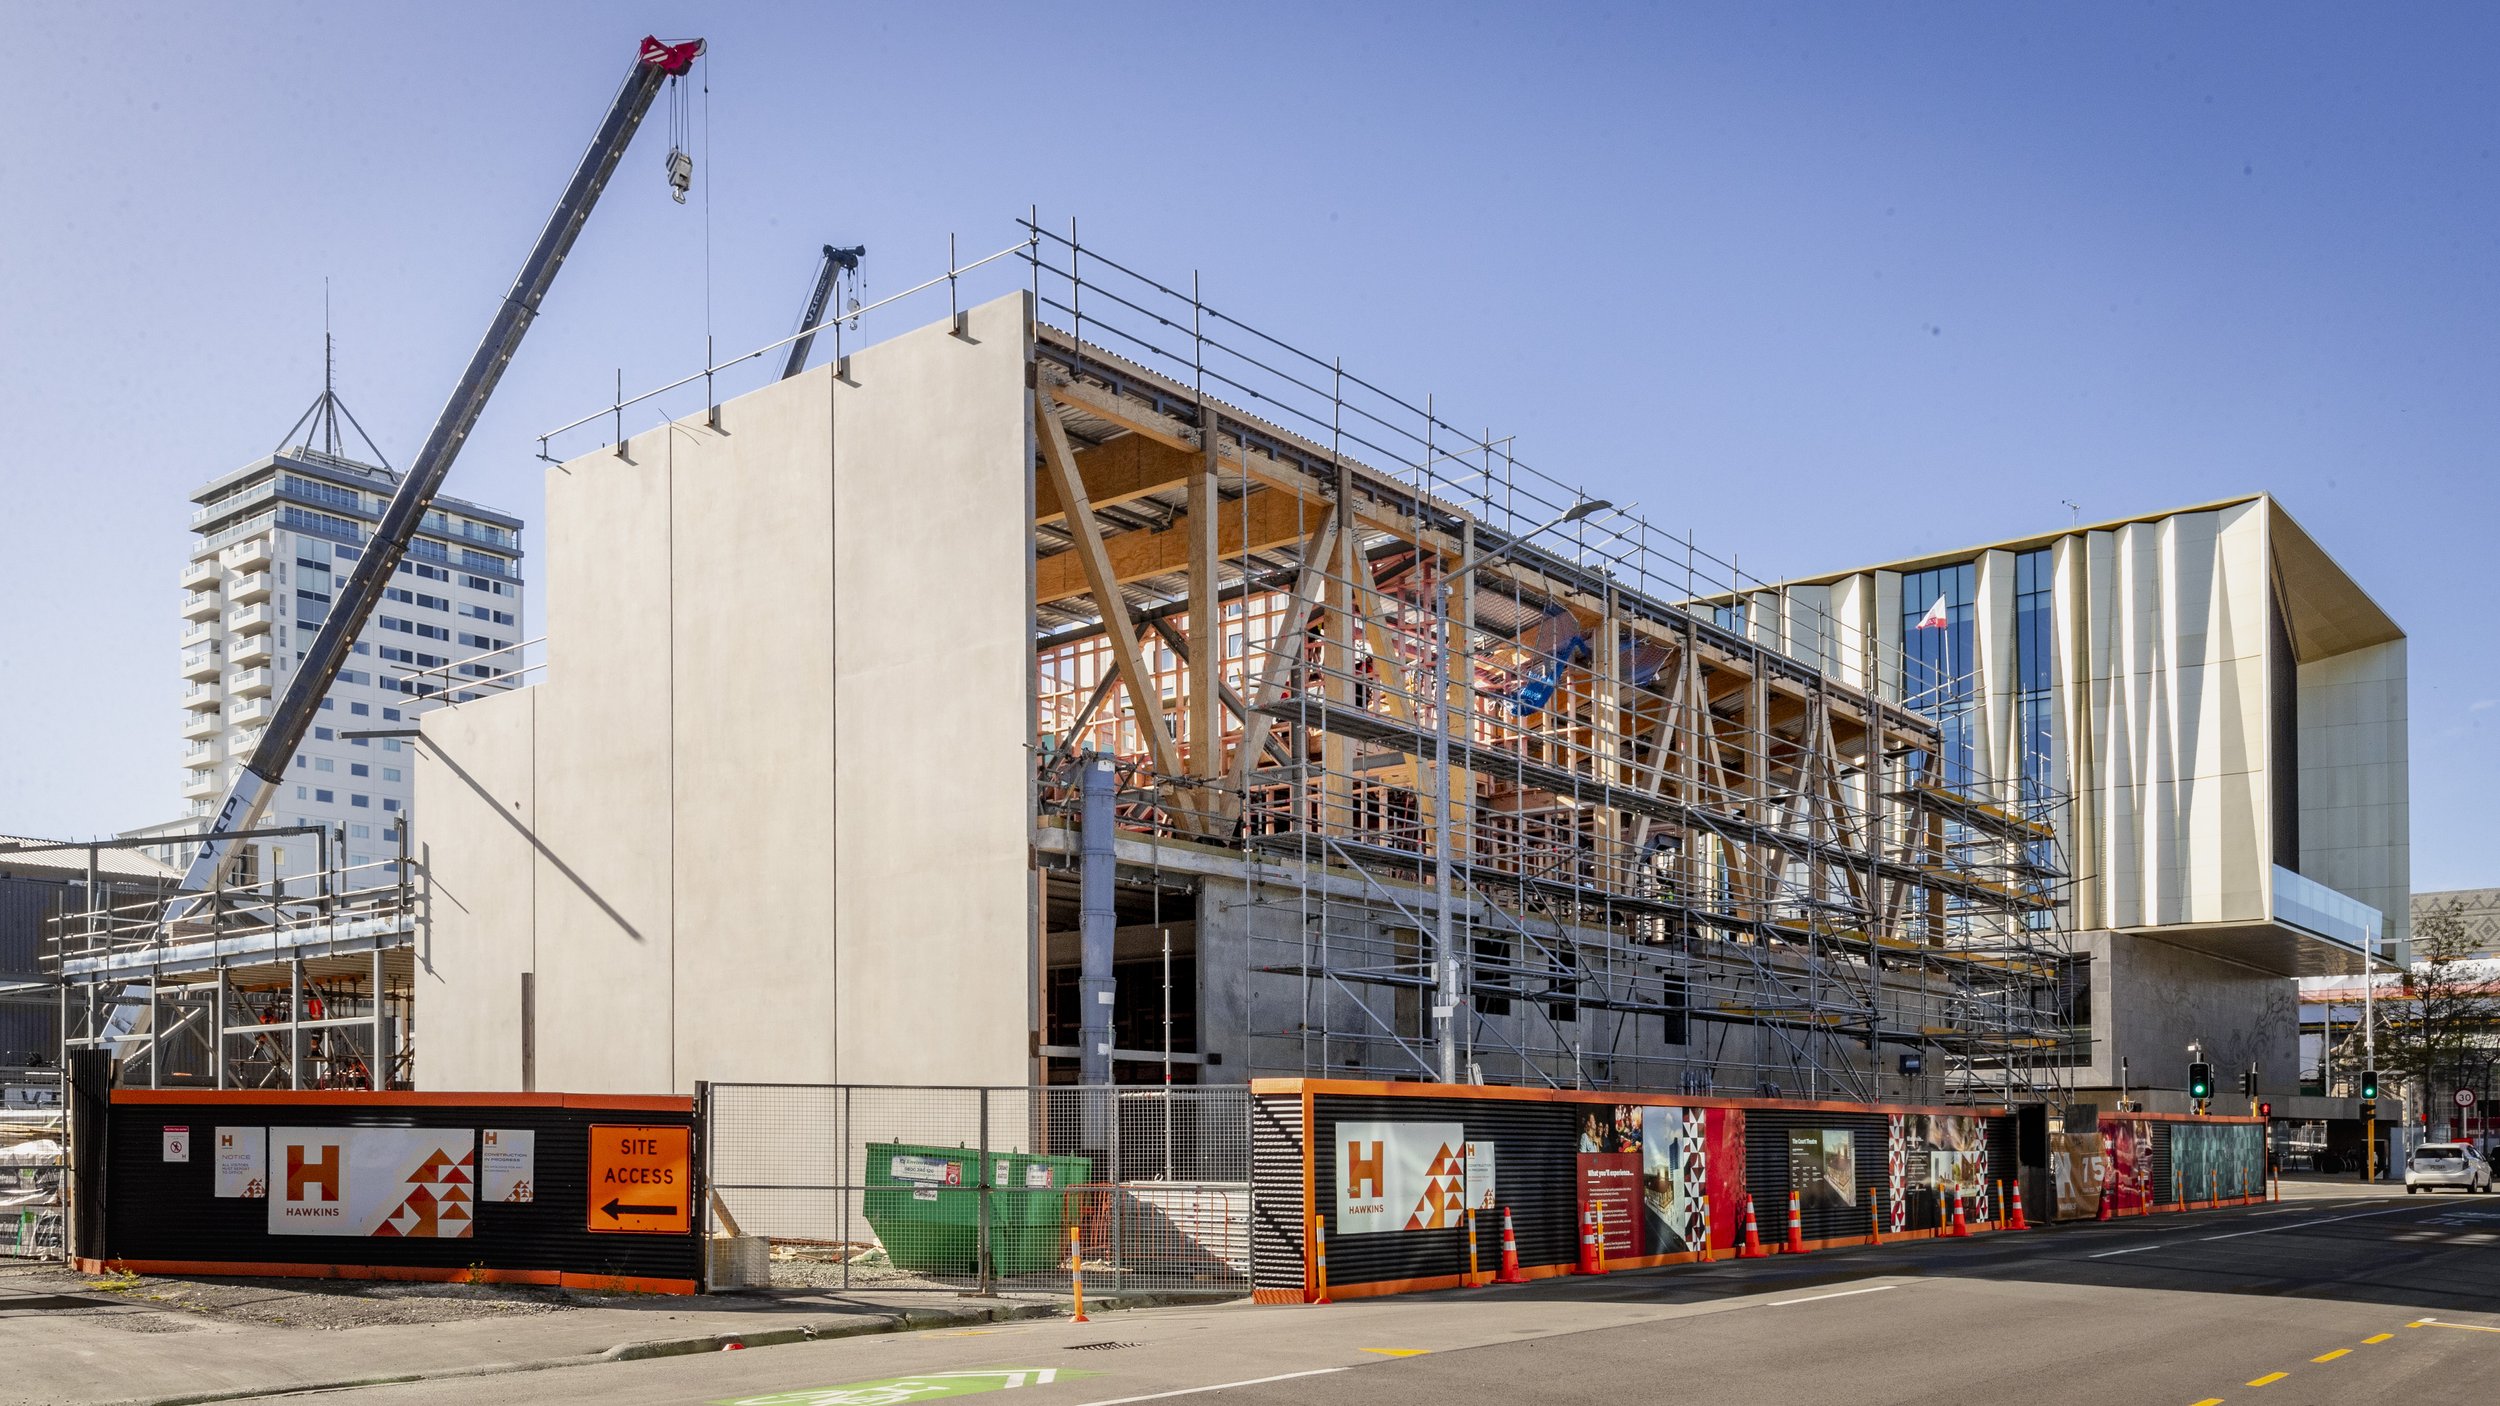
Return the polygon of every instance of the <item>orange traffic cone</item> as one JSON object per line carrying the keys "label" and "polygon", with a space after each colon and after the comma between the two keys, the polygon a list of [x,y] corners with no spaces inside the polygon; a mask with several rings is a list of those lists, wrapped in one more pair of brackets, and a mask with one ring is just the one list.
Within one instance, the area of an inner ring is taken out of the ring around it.
{"label": "orange traffic cone", "polygon": [[1742,1243],[1737,1257],[1746,1259],[1767,1257],[1768,1252],[1760,1242],[1753,1201],[1749,1193],[1745,1197],[1743,1216],[1743,1232]]}
{"label": "orange traffic cone", "polygon": [[1785,1253],[1800,1254],[1805,1252],[1798,1192],[1791,1188],[1789,1195],[1787,1234],[1784,1249]]}
{"label": "orange traffic cone", "polygon": [[1529,1282],[1520,1267],[1514,1228],[1510,1209],[1506,1205],[1502,1209],[1502,1232],[1500,1266],[1494,1281],[1501,1284],[1517,1284]]}
{"label": "orange traffic cone", "polygon": [[1599,1274],[1603,1272],[1599,1256],[1600,1252],[1596,1236],[1594,1207],[1584,1204],[1582,1209],[1578,1273],[1589,1275]]}
{"label": "orange traffic cone", "polygon": [[2112,1186],[2105,1182],[2101,1189],[2096,1221],[2106,1222],[2115,1219],[2113,1211],[2114,1194]]}
{"label": "orange traffic cone", "polygon": [[2026,1218],[2019,1181],[2013,1185],[2009,1228],[2015,1230],[2025,1230],[2029,1228]]}
{"label": "orange traffic cone", "polygon": [[1967,1238],[1970,1234],[1966,1218],[1964,1199],[1958,1187],[1954,1192],[1950,1225],[1945,1233],[1949,1238]]}

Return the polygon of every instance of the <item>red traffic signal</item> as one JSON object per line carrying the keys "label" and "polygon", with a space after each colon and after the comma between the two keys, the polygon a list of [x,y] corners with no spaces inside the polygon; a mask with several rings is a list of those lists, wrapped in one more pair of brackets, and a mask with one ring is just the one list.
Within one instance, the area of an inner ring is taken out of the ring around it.
{"label": "red traffic signal", "polygon": [[2258,1106],[2258,1112],[2261,1117],[2271,1118],[2271,1102],[2260,1102]]}

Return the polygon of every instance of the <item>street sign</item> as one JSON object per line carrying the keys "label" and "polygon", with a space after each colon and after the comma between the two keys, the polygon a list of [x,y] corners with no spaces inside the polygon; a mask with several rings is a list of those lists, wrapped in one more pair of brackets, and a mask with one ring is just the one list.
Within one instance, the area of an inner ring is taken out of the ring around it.
{"label": "street sign", "polygon": [[691,1229],[690,1129],[682,1126],[593,1125],[590,1130],[588,1230],[603,1233],[685,1234]]}
{"label": "street sign", "polygon": [[2454,1094],[2454,1101],[2459,1108],[2468,1108],[2475,1105],[2477,1097],[2475,1091],[2469,1088],[2458,1088]]}

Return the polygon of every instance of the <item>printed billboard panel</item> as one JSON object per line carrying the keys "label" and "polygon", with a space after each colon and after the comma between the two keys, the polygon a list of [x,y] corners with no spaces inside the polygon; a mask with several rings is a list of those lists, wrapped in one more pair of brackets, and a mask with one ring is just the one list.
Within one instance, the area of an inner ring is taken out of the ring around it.
{"label": "printed billboard panel", "polygon": [[2108,1169],[2103,1137],[2097,1132],[2058,1132],[2051,1134],[2051,1167],[2056,1195],[2055,1215],[2059,1220],[2096,1218]]}
{"label": "printed billboard panel", "polygon": [[1857,1203],[1853,1132],[1849,1130],[1805,1129],[1788,1132],[1790,1185],[1798,1191],[1800,1208],[1853,1208]]}
{"label": "printed billboard panel", "polygon": [[221,1126],[214,1129],[214,1196],[224,1199],[260,1199],[266,1196],[267,1186],[265,1129],[261,1127],[235,1127]]}
{"label": "printed billboard panel", "polygon": [[2257,1124],[2222,1124],[2183,1122],[2172,1127],[2172,1161],[2177,1183],[2186,1200],[2206,1200],[2252,1194],[2263,1188],[2263,1129]]}
{"label": "printed billboard panel", "polygon": [[1577,1158],[1580,1204],[1595,1209],[1601,1218],[1605,1255],[1610,1261],[1636,1257],[1650,1252],[1644,1249],[1643,1156],[1639,1151],[1580,1153]]}
{"label": "printed billboard panel", "polygon": [[1673,1253],[1696,1249],[1706,1229],[1702,1221],[1703,1189],[1702,1166],[1705,1118],[1701,1111],[1655,1105],[1644,1110],[1642,1149],[1642,1178],[1647,1237],[1652,1253]]}
{"label": "printed billboard panel", "polygon": [[1926,1171],[1925,1184],[1947,1203],[1958,1192],[1969,1201],[1983,1197],[1986,1176],[1985,1125],[1981,1117],[1961,1115],[1924,1115],[1920,1120]]}
{"label": "printed billboard panel", "polygon": [[475,1184],[475,1135],[469,1129],[272,1127],[268,1132],[268,1229],[271,1234],[427,1238],[470,1238]]}
{"label": "printed billboard panel", "polygon": [[2151,1119],[2104,1116],[2099,1124],[2107,1162],[2105,1174],[2110,1188],[2114,1213],[2125,1214],[2153,1204],[2155,1149]]}
{"label": "printed billboard panel", "polygon": [[1453,1228],[1462,1224],[1465,1201],[1465,1130],[1463,1124],[1372,1121],[1349,1121],[1337,1123],[1335,1140],[1336,1216],[1329,1232],[1342,1235]]}

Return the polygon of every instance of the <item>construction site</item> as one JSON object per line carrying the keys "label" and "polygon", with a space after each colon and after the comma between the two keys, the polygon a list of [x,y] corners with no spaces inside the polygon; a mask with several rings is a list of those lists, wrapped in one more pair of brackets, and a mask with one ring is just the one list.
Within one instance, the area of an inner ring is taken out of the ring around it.
{"label": "construction site", "polygon": [[[550,434],[547,681],[425,716],[415,854],[434,884],[432,1035],[419,1075],[465,1087],[685,1086],[705,1078],[990,1084],[1221,1083],[1285,1074],[1824,1098],[2058,1102],[2076,1048],[2053,792],[1945,770],[1939,721],[1904,705],[1898,660],[1835,677],[1717,621],[1702,601],[1748,584],[1704,550],[1534,468],[1498,441],[1026,220],[1019,241],[835,322],[831,361],[618,442],[580,446],[642,399],[622,399]],[[707,662],[737,644],[686,628],[770,614],[780,659],[771,687],[720,684]],[[733,551],[761,571],[701,582],[671,565]],[[781,504],[786,521],[761,530],[709,506],[720,498]],[[597,1036],[616,1018],[675,1033],[622,1053]],[[590,766],[580,737],[649,766]],[[667,687],[614,686],[667,656]]]}
{"label": "construction site", "polygon": [[[231,861],[253,828],[317,698],[527,323],[502,316],[400,487],[337,611],[173,894],[101,884],[48,921],[64,1048],[113,1048],[126,1083],[227,1088],[687,1089],[698,1081],[1233,1084],[1274,1074],[1868,1101],[2062,1103],[2079,1047],[2054,791],[1955,761],[1907,663],[1860,640],[1830,662],[1729,622],[1724,604],[1758,586],[1705,548],[1605,499],[1622,470],[1533,468],[1517,446],[1379,374],[1303,350],[1032,215],[1009,243],[869,305],[827,306],[827,291],[866,251],[830,247],[800,331],[549,431],[545,667],[528,686],[427,697],[414,709],[418,801],[393,862],[265,881]],[[700,50],[650,45],[515,289],[534,308],[641,113]],[[779,362],[782,375],[740,396],[721,386]],[[701,575],[674,563],[735,556],[747,570]]]}

